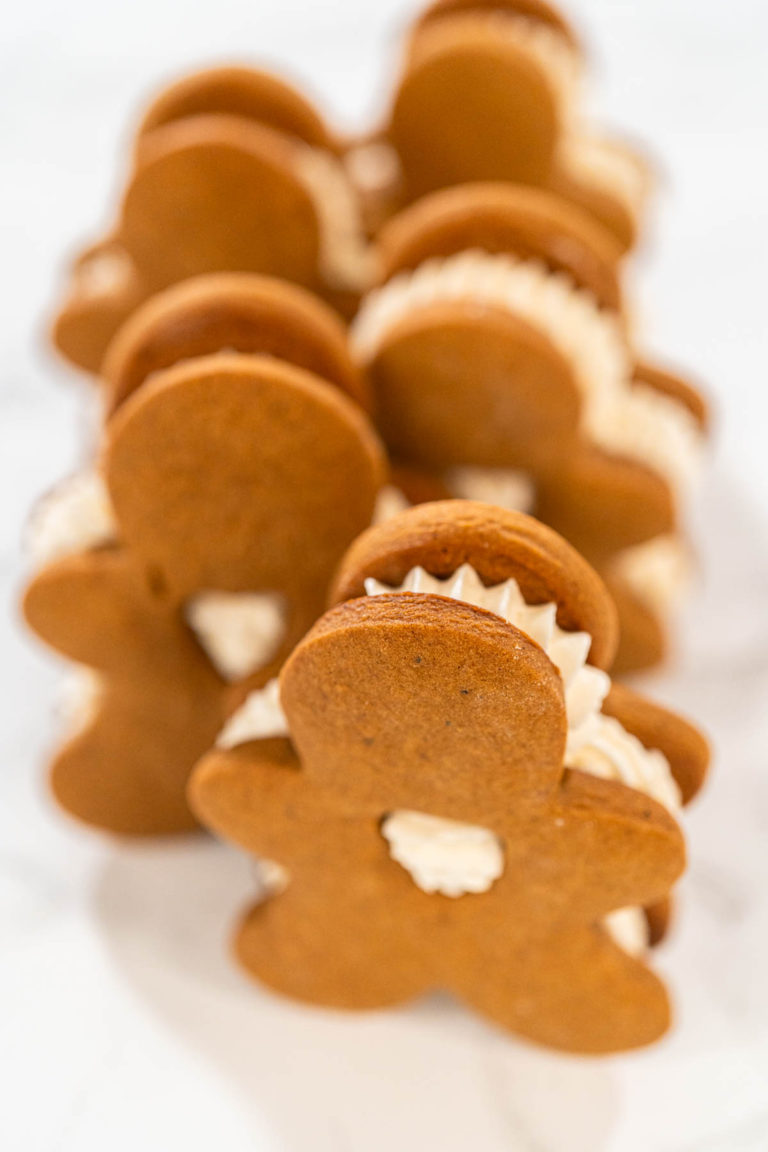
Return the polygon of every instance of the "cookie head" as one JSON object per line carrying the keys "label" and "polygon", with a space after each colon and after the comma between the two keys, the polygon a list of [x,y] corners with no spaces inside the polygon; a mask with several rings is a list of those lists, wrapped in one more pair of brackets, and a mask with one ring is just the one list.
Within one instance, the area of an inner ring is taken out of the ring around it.
{"label": "cookie head", "polygon": [[201,358],[165,371],[143,386],[116,414],[109,426],[104,468],[110,492],[127,544],[178,594],[187,595],[202,588],[236,591],[316,586],[327,579],[344,548],[370,518],[383,467],[378,443],[360,409],[331,385],[309,373],[267,357],[225,355]]}
{"label": "cookie head", "polygon": [[334,146],[331,135],[318,112],[299,92],[277,76],[261,70],[234,66],[221,66],[185,76],[165,89],[151,104],[143,116],[138,133],[139,146],[148,133],[166,124],[198,116],[221,115],[240,118],[264,124],[288,136],[294,137],[313,147],[329,148]]}
{"label": "cookie head", "polygon": [[[416,595],[408,598],[383,596],[345,603],[326,615],[285,668],[282,680],[283,703],[290,718],[292,737],[309,774],[346,799],[379,806],[421,810],[452,818],[487,819],[491,810],[521,794],[536,794],[556,784],[564,745],[565,725],[561,683],[548,660],[529,640],[504,628],[499,620],[468,606]],[[520,686],[519,696],[513,701],[503,687],[512,675]],[[407,714],[405,732],[397,718]]]}
{"label": "cookie head", "polygon": [[550,168],[560,129],[559,95],[545,72],[513,33],[507,37],[504,16],[500,22],[496,13],[460,13],[449,20],[431,21],[421,29],[411,45],[409,59],[392,107],[389,135],[398,153],[411,199],[440,187],[480,180],[505,180],[528,183],[544,183]]}
{"label": "cookie head", "polygon": [[334,384],[364,406],[370,404],[364,382],[349,354],[345,329],[334,312],[315,297],[296,286],[280,280],[243,273],[221,273],[192,278],[157,294],[136,311],[113,339],[101,371],[107,388],[107,414],[111,413],[152,374],[186,360],[224,351],[267,355],[306,370]]}
{"label": "cookie head", "polygon": [[143,141],[139,161],[123,201],[120,232],[126,249],[150,286],[159,289],[193,275],[217,271],[256,271],[312,286],[316,283],[320,232],[312,199],[294,172],[292,148],[282,136],[263,126],[232,117],[202,116],[171,122],[155,130]]}

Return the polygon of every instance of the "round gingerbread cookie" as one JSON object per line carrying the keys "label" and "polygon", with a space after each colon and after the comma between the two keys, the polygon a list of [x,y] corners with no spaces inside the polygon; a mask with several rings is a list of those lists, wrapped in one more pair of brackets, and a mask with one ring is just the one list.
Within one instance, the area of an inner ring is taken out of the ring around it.
{"label": "round gingerbread cookie", "polygon": [[106,408],[109,415],[150,375],[185,360],[221,351],[269,355],[309,371],[333,383],[366,408],[370,406],[366,383],[350,357],[345,329],[335,313],[321,301],[301,288],[280,280],[244,273],[214,273],[185,281],[154,296],[139,308],[115,336],[105,358],[102,374],[107,390]]}
{"label": "round gingerbread cookie", "polygon": [[364,594],[367,577],[393,587],[399,585],[410,570],[419,565],[434,577],[445,578],[456,572],[464,564],[470,564],[486,586],[499,584],[514,577],[527,604],[556,603],[558,624],[566,630],[587,632],[592,638],[589,660],[599,668],[610,667],[618,637],[615,610],[607,590],[595,572],[568,543],[549,528],[529,516],[470,501],[442,501],[413,507],[388,522],[368,530],[353,544],[343,560],[331,591],[332,602],[347,600]]}
{"label": "round gingerbread cookie", "polygon": [[139,141],[151,131],[168,123],[202,115],[220,114],[259,122],[289,136],[295,137],[312,147],[335,148],[332,135],[316,110],[301,94],[282,79],[270,73],[246,67],[223,66],[197,72],[183,77],[163,90],[147,108],[138,130]]}

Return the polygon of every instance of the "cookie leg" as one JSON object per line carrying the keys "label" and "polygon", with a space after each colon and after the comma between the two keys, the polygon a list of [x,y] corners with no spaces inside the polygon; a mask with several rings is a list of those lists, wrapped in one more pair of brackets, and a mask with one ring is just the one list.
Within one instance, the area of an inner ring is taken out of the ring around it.
{"label": "cookie leg", "polygon": [[275,991],[292,998],[327,1007],[362,1010],[384,1007],[411,1000],[425,990],[426,982],[418,955],[410,956],[406,946],[407,936],[387,915],[386,909],[370,906],[366,909],[365,902],[302,901],[289,886],[284,892],[247,911],[237,931],[234,949],[241,964],[255,977]]}
{"label": "cookie leg", "polygon": [[499,1025],[538,1043],[567,1051],[589,1054],[602,1054],[638,1047],[655,1041],[668,1029],[670,1018],[668,998],[663,984],[650,969],[617,947],[600,927],[568,930],[541,942],[522,942],[511,956],[501,951],[491,956],[478,953],[455,982],[454,989],[473,1007]]}

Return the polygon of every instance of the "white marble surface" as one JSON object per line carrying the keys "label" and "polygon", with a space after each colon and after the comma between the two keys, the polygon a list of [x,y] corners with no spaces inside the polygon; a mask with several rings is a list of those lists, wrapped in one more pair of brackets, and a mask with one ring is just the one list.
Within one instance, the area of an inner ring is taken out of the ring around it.
{"label": "white marble surface", "polygon": [[706,577],[687,618],[681,660],[652,688],[705,721],[717,750],[711,786],[688,816],[692,861],[677,931],[657,959],[676,991],[678,1022],[672,1037],[653,1051],[619,1059],[592,1061],[555,1057],[507,1039],[440,998],[398,1012],[352,1017],[298,1008],[251,987],[228,962],[224,943],[228,926],[249,891],[248,865],[235,853],[204,839],[125,847],[79,831],[54,812],[45,793],[41,766],[55,730],[48,709],[58,670],[21,632],[12,609],[21,578],[17,543],[26,506],[85,451],[81,388],[38,347],[40,329],[64,252],[103,223],[135,97],[161,77],[193,61],[246,55],[284,62],[321,94],[345,125],[362,124],[388,74],[381,54],[407,2],[227,0],[200,6],[169,0],[118,5],[86,0],[40,0],[5,11],[0,51],[3,263],[0,380],[0,577],[12,610],[2,617],[0,840],[0,1147],[11,1152],[159,1152],[221,1148],[231,1152],[376,1152],[390,1148],[538,1152],[762,1152],[768,1145],[768,520],[765,286],[767,177],[764,154],[768,12],[762,0],[622,0],[585,0],[571,7],[581,15],[594,49],[596,104],[615,122],[652,141],[669,176],[638,284],[649,344],[697,370],[708,382],[718,410],[717,455],[698,511],[698,536]]}

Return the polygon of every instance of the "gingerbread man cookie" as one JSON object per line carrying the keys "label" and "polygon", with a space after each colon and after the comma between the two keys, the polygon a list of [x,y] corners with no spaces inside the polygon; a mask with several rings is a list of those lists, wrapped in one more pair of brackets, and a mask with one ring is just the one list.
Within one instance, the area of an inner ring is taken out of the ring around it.
{"label": "gingerbread man cookie", "polygon": [[635,243],[651,181],[649,163],[626,144],[605,138],[582,125],[580,111],[581,51],[572,29],[554,7],[536,0],[436,0],[414,24],[409,39],[403,73],[394,97],[387,133],[401,164],[403,194],[406,201],[443,187],[475,181],[501,180],[547,187],[584,209],[611,232],[624,251]]}
{"label": "gingerbread man cookie", "polygon": [[575,1052],[609,1052],[652,1042],[669,1026],[665,988],[644,961],[649,928],[640,907],[663,900],[684,868],[685,852],[677,815],[681,799],[699,786],[708,760],[705,743],[685,722],[630,693],[614,698],[612,716],[603,707],[617,631],[611,601],[595,572],[557,535],[526,516],[475,503],[451,501],[416,508],[360,537],[342,563],[333,594],[339,601],[295,649],[276,684],[248,698],[191,777],[191,801],[204,823],[254,854],[275,860],[269,896],[246,914],[237,933],[237,953],[246,968],[270,987],[302,1001],[361,1010],[398,1003],[436,987],[449,990],[495,1023],[543,1044]]}
{"label": "gingerbread man cookie", "polygon": [[[371,378],[379,425],[392,455],[409,466],[439,472],[447,492],[531,511],[564,535],[615,583],[628,628],[620,659],[626,669],[655,661],[665,645],[666,625],[688,565],[687,550],[678,533],[681,504],[696,475],[703,452],[705,410],[700,396],[682,381],[637,362],[623,312],[617,248],[604,231],[575,208],[540,190],[496,184],[464,186],[434,194],[395,217],[378,238],[384,284],[365,298],[352,329],[353,348]],[[653,636],[644,645],[645,621],[653,618]],[[643,597],[643,584],[655,591]]]}
{"label": "gingerbread man cookie", "polygon": [[[378,442],[360,406],[329,379],[270,354],[218,353],[159,369],[176,337],[189,350],[200,330],[172,328],[183,314],[168,301],[125,337],[114,357],[113,397],[123,400],[107,426],[99,473],[77,478],[54,493],[36,515],[37,571],[25,593],[24,610],[30,626],[55,649],[87,669],[76,704],[76,727],[52,763],[53,792],[71,813],[102,828],[129,834],[173,832],[195,826],[184,795],[187,774],[246,692],[273,676],[291,649],[323,609],[329,579],[345,547],[371,519],[385,464]],[[320,358],[319,331],[308,329],[293,340],[297,360]],[[332,341],[323,354],[330,373],[338,350]],[[249,302],[263,305],[265,285],[259,281]],[[142,382],[137,368],[154,364],[158,370]],[[216,280],[210,289],[223,303],[226,285]],[[339,357],[335,375],[346,379],[347,364]],[[291,346],[287,328],[281,337],[284,352]],[[193,299],[201,285],[184,288]],[[350,390],[357,376],[349,369]]]}
{"label": "gingerbread man cookie", "polygon": [[75,265],[67,298],[54,325],[54,340],[61,352],[75,364],[93,373],[100,369],[107,344],[121,322],[148,296],[190,276],[219,271],[243,271],[274,275],[315,290],[348,313],[370,276],[370,259],[354,189],[337,154],[340,147],[313,107],[287,84],[265,73],[243,68],[222,68],[189,76],[162,93],[144,116],[116,225],[109,238],[86,252]]}

